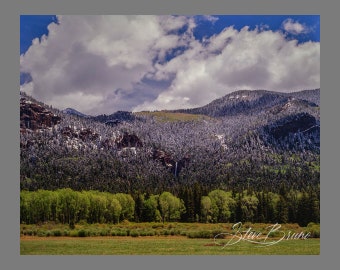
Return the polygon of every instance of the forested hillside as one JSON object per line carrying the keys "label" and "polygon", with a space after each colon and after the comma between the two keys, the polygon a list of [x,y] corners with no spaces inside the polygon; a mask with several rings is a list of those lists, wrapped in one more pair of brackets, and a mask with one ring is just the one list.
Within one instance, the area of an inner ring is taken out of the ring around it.
{"label": "forested hillside", "polygon": [[76,191],[87,190],[95,190],[105,192],[131,194],[135,200],[144,195],[146,199],[153,194],[161,194],[166,191],[171,193],[183,200],[186,211],[182,213],[182,219],[192,221],[202,215],[201,202],[202,197],[217,189],[239,194],[258,194],[257,198],[264,199],[271,191],[281,197],[283,202],[290,200],[288,194],[298,192],[319,204],[320,162],[320,89],[287,94],[261,90],[253,91],[237,91],[200,108],[171,111],[134,113],[122,112],[92,117],[71,110],[59,111],[37,101],[21,92],[20,111],[20,189],[34,191],[39,189],[54,190],[65,188],[70,188]]}

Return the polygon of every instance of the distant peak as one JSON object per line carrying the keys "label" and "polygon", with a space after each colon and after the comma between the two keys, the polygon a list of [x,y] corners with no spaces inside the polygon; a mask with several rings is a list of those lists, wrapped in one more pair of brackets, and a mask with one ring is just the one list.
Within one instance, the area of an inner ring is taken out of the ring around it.
{"label": "distant peak", "polygon": [[88,115],[82,113],[72,108],[67,108],[61,111],[63,112],[63,113],[71,115],[76,115],[82,117],[88,117]]}

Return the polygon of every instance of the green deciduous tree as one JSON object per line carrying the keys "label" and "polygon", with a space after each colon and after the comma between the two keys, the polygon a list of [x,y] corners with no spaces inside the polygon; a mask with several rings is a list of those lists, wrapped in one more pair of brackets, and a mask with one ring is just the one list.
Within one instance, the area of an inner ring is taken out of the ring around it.
{"label": "green deciduous tree", "polygon": [[163,192],[159,197],[159,207],[163,222],[168,221],[178,220],[183,212],[185,211],[185,207],[183,201],[173,195],[169,192]]}
{"label": "green deciduous tree", "polygon": [[211,200],[212,220],[214,222],[228,222],[232,212],[235,206],[235,202],[233,198],[232,200],[231,193],[221,190],[212,190],[208,195]]}
{"label": "green deciduous tree", "polygon": [[211,208],[212,204],[211,200],[209,196],[202,196],[201,203],[201,214],[204,222],[209,222],[211,218]]}
{"label": "green deciduous tree", "polygon": [[120,203],[116,197],[112,194],[108,193],[106,193],[106,204],[105,221],[108,223],[119,223],[120,219],[120,216],[122,211],[122,207]]}
{"label": "green deciduous tree", "polygon": [[159,195],[150,195],[150,197],[149,198],[145,200],[144,204],[143,217],[143,221],[150,221],[148,222],[154,221],[158,222],[161,221],[161,216],[160,212],[158,208],[158,203]]}
{"label": "green deciduous tree", "polygon": [[114,196],[119,202],[122,208],[120,218],[120,220],[125,220],[123,219],[131,220],[133,219],[135,210],[135,202],[130,194],[118,193],[114,195]]}
{"label": "green deciduous tree", "polygon": [[58,220],[63,223],[67,223],[72,227],[76,223],[78,215],[82,208],[80,202],[79,197],[79,193],[74,191],[69,188],[65,188],[67,189],[61,189],[57,191],[58,193],[58,198],[57,211],[56,209]]}

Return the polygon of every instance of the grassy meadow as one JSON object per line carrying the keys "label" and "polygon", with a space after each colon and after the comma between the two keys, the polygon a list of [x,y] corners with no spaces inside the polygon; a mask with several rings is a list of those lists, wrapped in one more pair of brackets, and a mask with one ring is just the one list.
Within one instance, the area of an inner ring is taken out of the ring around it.
{"label": "grassy meadow", "polygon": [[320,239],[294,240],[287,240],[271,246],[265,247],[258,246],[254,244],[243,242],[230,246],[225,247],[216,245],[212,239],[192,239],[182,236],[151,236],[134,238],[130,237],[114,237],[110,236],[104,237],[88,237],[84,238],[64,237],[36,237],[26,236],[21,239],[20,251],[21,255],[318,255],[320,252]]}
{"label": "grassy meadow", "polygon": [[[75,228],[71,229],[66,225],[61,224],[21,225],[20,244],[20,255],[27,255],[150,255],[265,255],[320,255],[320,238],[311,238],[317,234],[313,234],[306,239],[285,239],[270,246],[264,246],[243,240],[231,245],[225,245],[232,236],[230,235],[224,239],[214,239],[214,236],[220,233],[233,233],[231,224],[172,223],[136,223],[125,222],[118,224],[76,224]],[[303,229],[296,224],[283,224],[280,230],[286,233],[314,232],[316,224]],[[240,231],[259,232],[271,224],[256,224],[244,223]],[[277,231],[269,236],[268,241],[277,241],[282,236]]]}
{"label": "grassy meadow", "polygon": [[212,120],[212,118],[208,116],[204,115],[194,114],[182,113],[163,111],[157,111],[151,112],[144,111],[135,113],[138,116],[152,116],[154,117],[161,122],[165,122],[170,121],[168,122],[187,121],[191,121],[208,120]]}

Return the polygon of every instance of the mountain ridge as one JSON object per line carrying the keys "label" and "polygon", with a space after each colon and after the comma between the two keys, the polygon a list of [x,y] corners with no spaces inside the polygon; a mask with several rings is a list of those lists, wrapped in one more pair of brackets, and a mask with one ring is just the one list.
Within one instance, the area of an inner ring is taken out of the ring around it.
{"label": "mountain ridge", "polygon": [[20,166],[21,188],[32,190],[41,188],[54,189],[64,187],[70,187],[77,190],[86,189],[97,189],[112,192],[130,192],[136,190],[155,194],[161,190],[175,190],[185,185],[193,185],[197,183],[208,188],[242,188],[246,183],[256,190],[264,186],[276,191],[283,184],[288,188],[319,183],[320,145],[320,114],[319,101],[320,89],[286,94],[264,91],[240,91],[231,93],[198,109],[212,115],[208,117],[190,117],[169,111],[161,111],[161,114],[147,113],[135,115],[130,112],[120,111],[108,116],[104,115],[101,120],[94,117],[81,117],[60,111],[27,96],[20,105],[21,128],[20,137]]}
{"label": "mountain ridge", "polygon": [[[216,99],[204,106],[190,109],[185,109],[173,110],[173,112],[182,112],[196,114],[202,114],[214,117],[218,117],[232,115],[236,115],[240,113],[256,113],[263,109],[286,103],[289,99],[294,98],[307,101],[312,106],[318,106],[320,97],[320,89],[316,89],[312,90],[304,90],[296,92],[287,93],[264,90],[238,90],[228,94],[220,98]],[[317,105],[314,101],[318,102]]]}

